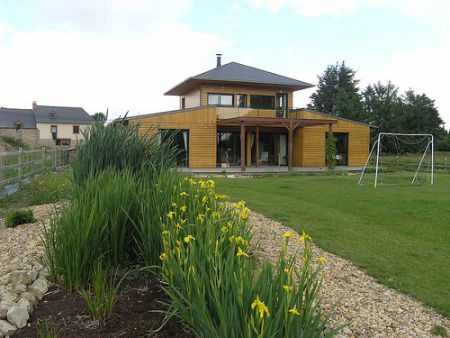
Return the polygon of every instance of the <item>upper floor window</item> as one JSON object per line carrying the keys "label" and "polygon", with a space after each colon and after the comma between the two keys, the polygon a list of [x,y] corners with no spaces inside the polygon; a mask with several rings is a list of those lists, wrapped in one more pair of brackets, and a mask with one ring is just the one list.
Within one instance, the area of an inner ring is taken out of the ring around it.
{"label": "upper floor window", "polygon": [[243,94],[238,94],[237,97],[237,106],[240,107],[247,107],[247,95]]}
{"label": "upper floor window", "polygon": [[251,95],[250,98],[250,106],[251,108],[262,109],[274,109],[275,97],[273,96],[255,95]]}
{"label": "upper floor window", "polygon": [[232,107],[233,105],[233,94],[222,94],[212,93],[208,93],[208,105],[228,106]]}
{"label": "upper floor window", "polygon": [[80,133],[80,129],[78,125],[74,125],[73,128],[73,134],[78,134]]}
{"label": "upper floor window", "polygon": [[19,120],[18,119],[15,123],[15,128],[17,132],[20,132],[22,129],[22,122]]}

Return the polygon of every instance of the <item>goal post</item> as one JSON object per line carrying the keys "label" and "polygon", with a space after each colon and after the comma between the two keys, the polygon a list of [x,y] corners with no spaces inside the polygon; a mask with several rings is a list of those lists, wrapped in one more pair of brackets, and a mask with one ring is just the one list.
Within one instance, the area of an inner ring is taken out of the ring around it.
{"label": "goal post", "polygon": [[[389,172],[388,166],[382,161],[384,152],[389,154],[384,157],[389,157],[394,158],[397,162],[397,170],[399,169],[398,162],[399,158],[404,157],[409,154],[408,151],[421,155],[416,159],[408,159],[409,171],[414,171],[410,184],[416,184],[420,173],[424,170],[430,176],[430,184],[434,185],[434,136],[431,134],[388,133],[383,132],[379,134],[370,151],[357,184],[361,185],[365,176],[374,172],[374,177],[373,181],[374,187],[383,183],[380,179],[380,173]],[[425,161],[428,161],[429,168],[423,169]],[[389,145],[385,144],[387,139],[394,143]],[[412,165],[414,165],[414,170],[410,170]]]}

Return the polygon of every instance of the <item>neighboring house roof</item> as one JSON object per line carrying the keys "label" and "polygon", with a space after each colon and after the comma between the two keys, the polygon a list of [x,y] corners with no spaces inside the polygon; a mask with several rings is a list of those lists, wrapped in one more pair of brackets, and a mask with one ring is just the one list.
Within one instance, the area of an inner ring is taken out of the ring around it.
{"label": "neighboring house roof", "polygon": [[289,88],[294,90],[298,90],[313,87],[313,85],[305,82],[284,76],[238,63],[234,62],[230,62],[230,63],[220,66],[195,76],[189,78],[182,82],[165,93],[165,95],[182,95],[202,83],[207,82],[224,82],[250,84],[266,85],[268,86]]}
{"label": "neighboring house roof", "polygon": [[36,123],[42,123],[55,124],[59,123],[64,124],[91,124],[95,122],[90,115],[81,107],[73,107],[53,106],[37,105],[34,111],[35,115]]}
{"label": "neighboring house roof", "polygon": [[0,128],[16,128],[16,122],[19,121],[22,123],[21,128],[26,129],[36,129],[36,123],[32,109],[26,109],[4,108],[0,108]]}

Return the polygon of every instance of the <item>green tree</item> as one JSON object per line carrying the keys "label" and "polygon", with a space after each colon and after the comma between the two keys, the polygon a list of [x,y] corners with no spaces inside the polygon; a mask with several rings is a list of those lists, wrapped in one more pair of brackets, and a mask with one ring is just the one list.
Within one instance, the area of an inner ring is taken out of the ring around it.
{"label": "green tree", "polygon": [[100,123],[105,124],[107,120],[107,115],[101,112],[98,112],[90,116],[97,122],[102,122]]}
{"label": "green tree", "polygon": [[405,131],[409,133],[431,133],[437,136],[441,136],[445,135],[445,130],[443,127],[443,121],[440,117],[437,109],[435,106],[434,101],[424,94],[417,94],[412,90],[410,89],[402,95],[403,119],[402,124]]}
{"label": "green tree", "polygon": [[363,120],[365,117],[358,86],[359,80],[355,79],[356,71],[345,65],[344,61],[340,64],[328,65],[323,74],[319,76],[319,84],[316,92],[311,95],[311,103],[307,106],[315,110],[331,114],[335,116],[358,120]]}
{"label": "green tree", "polygon": [[365,111],[365,122],[366,122],[377,127],[379,132],[400,132],[404,131],[402,127],[402,104],[398,94],[398,88],[389,81],[385,86],[379,82],[377,83],[366,87],[362,94],[364,111]]}

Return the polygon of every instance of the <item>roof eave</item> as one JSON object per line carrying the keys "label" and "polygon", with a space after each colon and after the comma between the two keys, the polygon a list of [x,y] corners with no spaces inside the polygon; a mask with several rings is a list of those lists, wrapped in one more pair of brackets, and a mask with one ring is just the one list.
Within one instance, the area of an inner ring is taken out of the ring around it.
{"label": "roof eave", "polygon": [[181,96],[190,90],[195,89],[196,85],[200,85],[204,83],[216,83],[237,84],[254,85],[260,87],[260,86],[280,88],[288,88],[296,91],[311,88],[316,86],[308,83],[296,84],[268,83],[264,82],[242,81],[216,80],[202,80],[193,78],[189,78],[164,93],[164,95]]}

